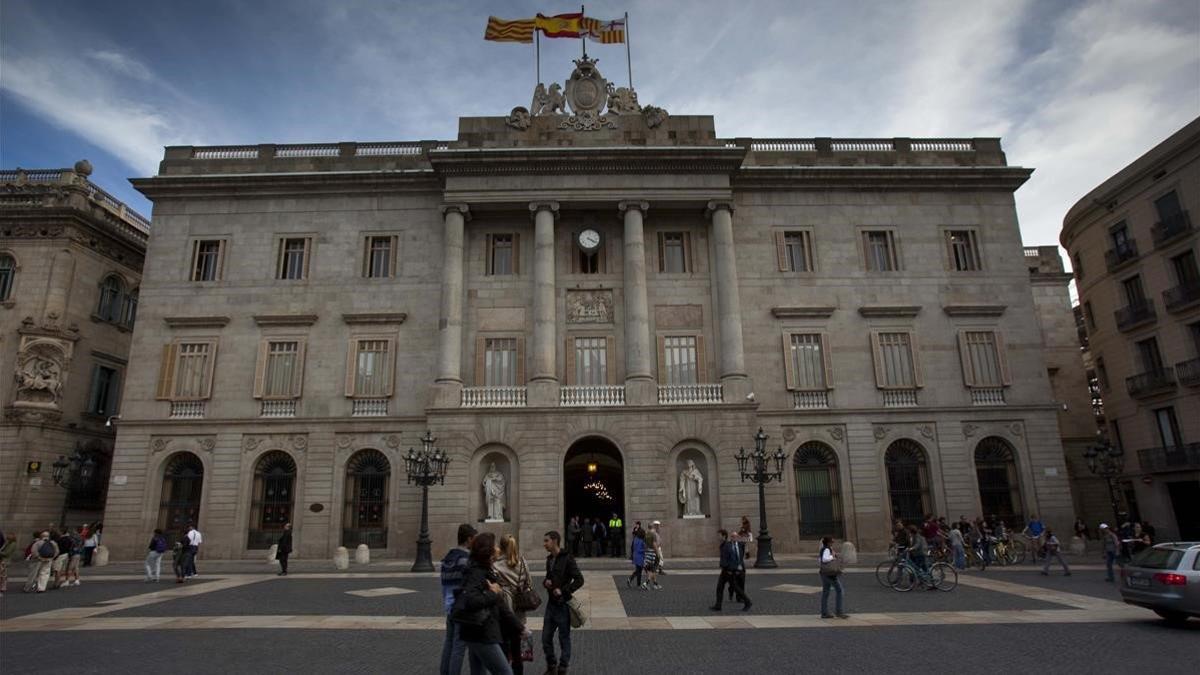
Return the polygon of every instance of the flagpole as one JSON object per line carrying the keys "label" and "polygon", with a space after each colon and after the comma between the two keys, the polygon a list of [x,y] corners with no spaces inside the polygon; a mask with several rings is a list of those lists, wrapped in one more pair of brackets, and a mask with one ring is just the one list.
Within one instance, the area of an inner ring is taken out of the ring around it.
{"label": "flagpole", "polygon": [[535,43],[536,65],[535,73],[536,75],[535,86],[541,83],[540,76],[540,32],[535,28],[534,32],[535,34]]}
{"label": "flagpole", "polygon": [[632,76],[630,49],[629,14],[625,11],[625,40],[627,51],[627,65],[629,85],[630,90],[633,91]]}
{"label": "flagpole", "polygon": [[582,29],[582,20],[586,13],[585,6],[581,4],[580,29],[579,35],[580,35],[582,55],[585,60],[587,56],[586,51],[586,40],[584,36],[584,32]]}

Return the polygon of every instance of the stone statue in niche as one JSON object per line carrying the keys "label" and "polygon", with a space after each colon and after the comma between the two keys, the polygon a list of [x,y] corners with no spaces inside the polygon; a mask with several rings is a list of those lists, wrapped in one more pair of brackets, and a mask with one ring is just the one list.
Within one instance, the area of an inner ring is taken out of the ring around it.
{"label": "stone statue in niche", "polygon": [[678,496],[679,502],[683,507],[683,518],[696,517],[704,517],[701,501],[703,490],[704,477],[693,460],[688,459],[684,469],[680,474],[678,484]]}
{"label": "stone statue in niche", "polygon": [[498,471],[495,462],[491,462],[487,473],[483,479],[483,488],[487,511],[486,522],[504,522],[504,507],[506,492],[506,480],[503,474]]}

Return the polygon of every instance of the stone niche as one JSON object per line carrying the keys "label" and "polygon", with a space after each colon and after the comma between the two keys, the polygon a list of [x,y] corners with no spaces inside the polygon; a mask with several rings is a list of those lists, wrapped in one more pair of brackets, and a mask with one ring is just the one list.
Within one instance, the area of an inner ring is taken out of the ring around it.
{"label": "stone niche", "polygon": [[[491,532],[499,536],[503,534],[516,533],[519,520],[517,491],[519,487],[519,480],[516,457],[512,450],[503,445],[488,445],[478,450],[471,465],[470,480],[471,495],[470,502],[471,520],[479,531]],[[493,463],[500,474],[504,477],[505,493],[503,504],[503,521],[493,522],[488,520],[488,504],[483,484],[484,479]]]}
{"label": "stone niche", "polygon": [[[670,460],[667,466],[668,495],[671,505],[668,514],[672,517],[663,519],[664,539],[667,544],[666,557],[717,556],[719,540],[716,530],[722,526],[719,478],[716,469],[716,458],[709,448],[699,443],[684,442],[677,446],[670,455]],[[705,479],[700,504],[704,517],[684,517],[684,506],[678,502],[679,475],[686,468],[688,460],[693,461]]]}

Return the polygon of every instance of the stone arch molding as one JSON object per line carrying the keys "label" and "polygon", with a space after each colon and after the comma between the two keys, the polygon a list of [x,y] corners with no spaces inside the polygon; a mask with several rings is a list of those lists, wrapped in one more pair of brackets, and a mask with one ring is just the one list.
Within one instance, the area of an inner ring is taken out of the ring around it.
{"label": "stone arch molding", "polygon": [[201,435],[199,436],[153,436],[150,441],[151,457],[159,457],[165,453],[169,454],[182,451],[192,452],[205,461],[207,470],[208,460],[211,456],[216,446],[216,435]]}
{"label": "stone arch molding", "polygon": [[[468,463],[468,487],[470,491],[469,507],[470,519],[474,522],[492,522],[519,523],[519,517],[520,465],[517,454],[510,446],[500,443],[486,443],[475,449]],[[501,479],[504,489],[503,497],[499,500],[501,509],[500,518],[495,518],[496,514],[490,511],[484,483],[494,466]]]}
{"label": "stone arch molding", "polygon": [[242,447],[244,454],[252,454],[259,455],[263,452],[270,450],[279,450],[290,453],[305,453],[308,446],[308,439],[307,434],[248,434],[243,436]]}

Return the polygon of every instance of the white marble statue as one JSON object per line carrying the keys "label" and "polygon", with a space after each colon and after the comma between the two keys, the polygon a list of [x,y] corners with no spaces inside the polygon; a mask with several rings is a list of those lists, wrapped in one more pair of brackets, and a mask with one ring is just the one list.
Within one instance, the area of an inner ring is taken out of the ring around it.
{"label": "white marble statue", "polygon": [[703,516],[701,504],[701,497],[703,490],[704,477],[693,460],[688,459],[684,470],[680,473],[678,485],[678,502],[684,506],[684,516]]}
{"label": "white marble statue", "polygon": [[506,483],[504,475],[498,471],[494,462],[489,465],[489,470],[483,479],[483,486],[487,507],[486,521],[504,521],[504,506],[506,491]]}

